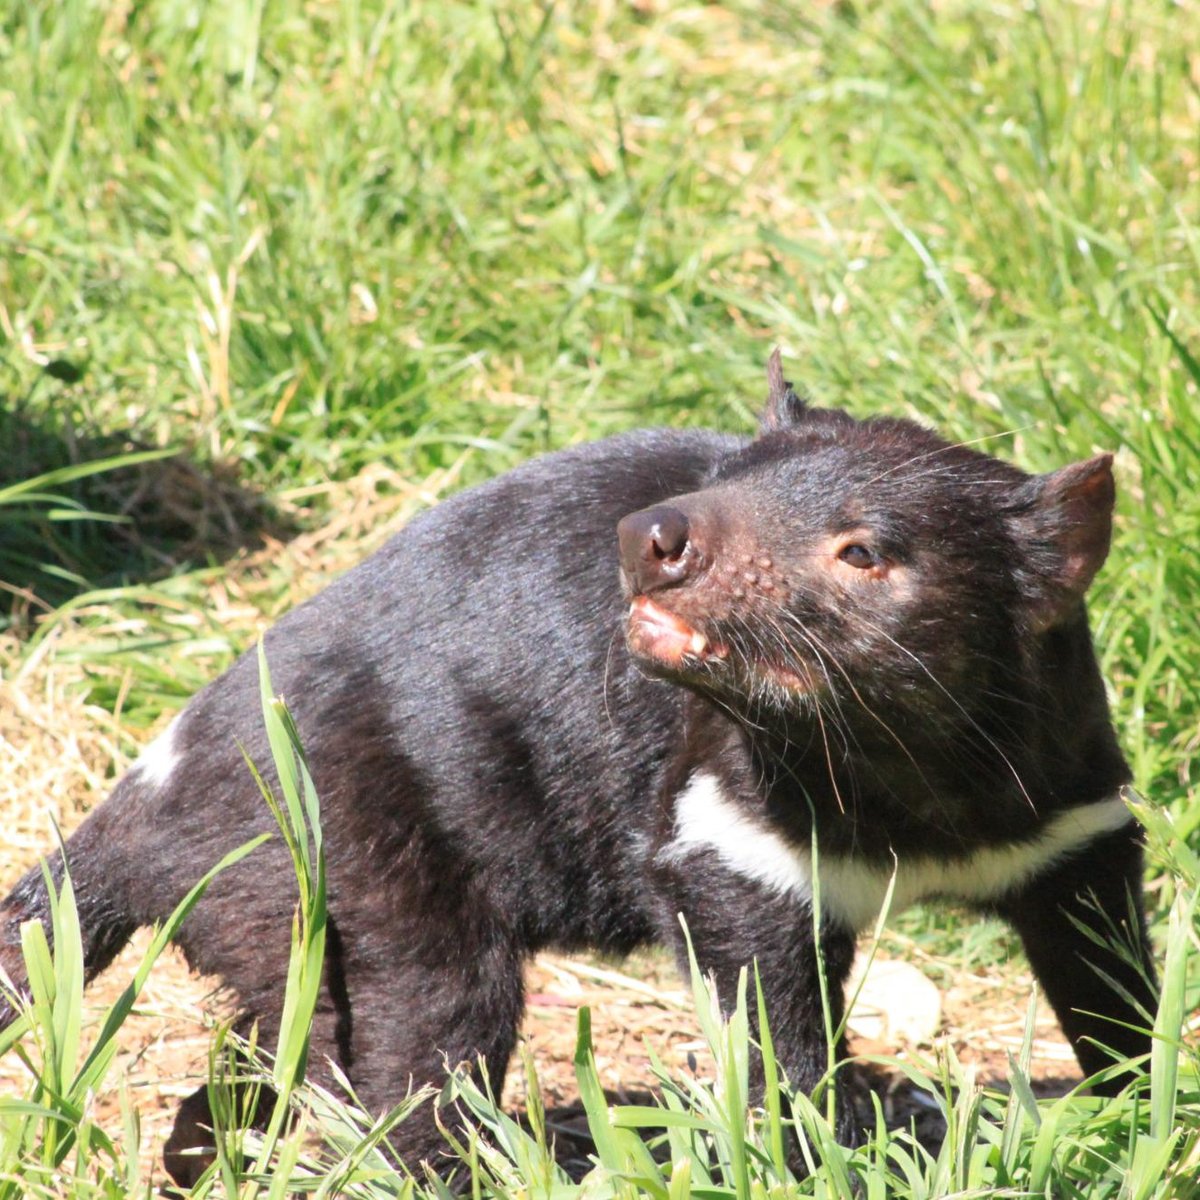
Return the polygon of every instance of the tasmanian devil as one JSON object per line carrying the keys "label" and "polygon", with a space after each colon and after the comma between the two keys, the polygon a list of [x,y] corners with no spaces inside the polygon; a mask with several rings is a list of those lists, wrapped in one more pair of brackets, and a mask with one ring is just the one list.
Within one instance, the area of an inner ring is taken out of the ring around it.
{"label": "tasmanian devil", "polygon": [[[481,1055],[498,1081],[512,1051],[523,1006],[522,962],[544,946],[621,952],[655,940],[680,950],[683,913],[701,966],[729,1000],[740,968],[758,962],[777,1053],[794,1086],[813,1088],[827,1067],[817,955],[829,979],[835,1025],[858,933],[874,921],[894,878],[894,908],[925,897],[951,896],[1012,923],[1086,1073],[1146,1052],[1155,988],[1141,909],[1141,840],[1121,795],[1131,776],[1116,743],[1089,633],[1083,595],[1109,551],[1114,486],[1108,454],[1036,477],[900,419],[863,419],[807,405],[785,380],[773,355],[762,429],[753,440],[701,431],[642,431],[549,455],[439,505],[265,636],[274,681],[294,711],[321,798],[329,877],[329,945],[311,1063],[337,1062],[367,1104],[380,1109],[451,1063]],[[165,917],[208,866],[272,824],[241,754],[270,761],[259,720],[256,659],[247,656],[197,696],[66,844],[93,976],[139,926]],[[277,837],[217,879],[178,937],[190,963],[223,978],[268,1045],[279,1020],[295,888],[288,854]],[[19,924],[48,914],[42,873],[32,869],[0,907],[0,965],[20,984]],[[167,1163],[184,1180],[197,1168],[179,1152],[207,1136],[204,1092],[184,1104]],[[396,1135],[405,1156],[431,1155],[440,1139],[427,1106]]]}

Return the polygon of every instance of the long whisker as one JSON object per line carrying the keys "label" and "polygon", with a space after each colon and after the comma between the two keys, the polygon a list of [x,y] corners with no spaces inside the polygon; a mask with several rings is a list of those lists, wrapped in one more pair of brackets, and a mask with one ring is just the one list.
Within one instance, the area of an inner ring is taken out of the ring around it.
{"label": "long whisker", "polygon": [[620,626],[615,626],[611,632],[606,651],[602,683],[602,698],[605,715],[611,731],[615,731],[616,727],[609,704],[609,693],[613,658],[618,641],[624,639],[624,633]]}
{"label": "long whisker", "polygon": [[864,624],[883,637],[914,662],[930,680],[967,720],[974,729],[995,752],[1008,769],[1031,810],[1036,814],[1037,806],[1028,792],[1015,766],[997,743],[979,724],[960,702],[937,678],[921,660],[918,656],[885,631],[871,622],[863,620]]}
{"label": "long whisker", "polygon": [[914,464],[939,455],[959,449],[969,448],[1036,428],[1038,423],[1031,423],[1024,426],[1009,429],[971,439],[946,444],[912,457],[887,469],[878,475],[868,480],[865,486],[869,486],[889,476]]}
{"label": "long whisker", "polygon": [[[833,654],[827,654],[830,660],[866,713],[881,726],[913,766],[931,794],[935,794],[934,787],[899,734],[868,705],[851,678]],[[792,622],[799,634],[819,657],[817,646],[820,640],[812,631],[803,629],[797,616],[784,610],[782,615]],[[943,820],[938,827],[951,836],[959,836],[959,830],[953,821]],[[906,810],[915,814],[918,810],[905,803],[900,796],[894,795],[892,800]],[[844,737],[850,739],[853,735],[847,723],[842,732]],[[929,813],[922,813],[922,819],[929,821]]]}
{"label": "long whisker", "polygon": [[[831,653],[829,658],[862,710],[880,726],[894,742],[915,769],[932,794],[934,789],[918,762],[904,741],[888,722],[881,717],[865,700],[851,676]],[[817,635],[810,630],[804,630],[801,635],[815,647],[818,643]],[[784,615],[799,625],[799,620],[794,615],[785,611]]]}

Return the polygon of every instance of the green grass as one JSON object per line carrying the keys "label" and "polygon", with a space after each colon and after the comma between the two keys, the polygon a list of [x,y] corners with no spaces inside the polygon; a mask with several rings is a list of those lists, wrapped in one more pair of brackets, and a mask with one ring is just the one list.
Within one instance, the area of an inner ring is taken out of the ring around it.
{"label": "green grass", "polygon": [[[381,462],[415,485],[452,466],[465,485],[533,453],[640,424],[751,426],[770,346],[783,345],[791,375],[818,400],[865,412],[907,413],[1039,470],[1106,448],[1118,451],[1119,525],[1112,557],[1093,592],[1094,625],[1123,742],[1148,802],[1157,926],[1165,943],[1168,909],[1195,886],[1200,813],[1194,764],[1200,718],[1200,390],[1200,24],[1188,6],[1103,3],[730,3],[722,7],[333,2],[7,3],[0,20],[0,580],[15,591],[0,673],[13,674],[69,613],[90,700],[145,728],[251,643],[251,622],[230,628],[215,617],[210,597],[279,507],[312,528],[337,511],[343,484]],[[89,463],[155,447],[176,449],[193,477],[224,482],[186,512],[233,512],[232,529],[155,524],[157,500],[129,505],[154,464],[86,475]],[[954,962],[1006,954],[1003,940],[964,921],[941,927],[919,912],[898,922],[903,933]],[[266,614],[285,608],[297,587],[294,570],[264,562],[247,597]],[[1127,1112],[1121,1164],[1150,1161]],[[1185,1008],[1197,1007],[1195,965],[1185,977]]]}

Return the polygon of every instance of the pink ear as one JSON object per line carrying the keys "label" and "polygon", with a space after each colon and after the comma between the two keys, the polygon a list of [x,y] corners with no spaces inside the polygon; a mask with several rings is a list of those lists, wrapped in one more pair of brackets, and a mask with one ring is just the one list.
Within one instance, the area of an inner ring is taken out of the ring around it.
{"label": "pink ear", "polygon": [[1034,495],[1030,506],[1018,520],[1018,532],[1027,550],[1035,581],[1033,621],[1038,628],[1050,628],[1071,614],[1084,596],[1108,554],[1111,541],[1115,487],[1112,471],[1113,455],[1105,453],[1033,480]]}

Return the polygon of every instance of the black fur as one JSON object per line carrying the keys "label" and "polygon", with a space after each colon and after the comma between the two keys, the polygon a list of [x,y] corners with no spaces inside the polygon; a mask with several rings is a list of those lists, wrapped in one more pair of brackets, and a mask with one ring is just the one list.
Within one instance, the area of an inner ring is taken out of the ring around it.
{"label": "black fur", "polygon": [[[793,845],[882,865],[916,852],[956,859],[981,846],[1029,841],[1060,811],[1108,797],[1130,777],[1112,733],[1081,597],[1107,549],[1112,477],[1102,459],[1039,480],[899,420],[864,421],[803,405],[774,363],[763,433],[754,442],[705,432],[643,431],[548,456],[441,504],[265,636],[274,683],[293,709],[321,796],[329,875],[330,944],[310,1063],[338,1062],[367,1104],[380,1109],[452,1062],[484,1055],[497,1082],[511,1053],[523,1005],[522,962],[544,946],[623,952],[655,939],[680,947],[677,913],[686,915],[700,960],[729,999],[739,967],[759,960],[780,1058],[794,1083],[811,1089],[826,1069],[812,917],[805,902],[730,869],[714,848],[671,848],[677,795],[703,769],[746,814]],[[163,918],[216,859],[272,825],[238,749],[267,764],[252,655],[197,695],[174,727],[177,764],[163,788],[135,768],[67,843],[92,976],[104,967],[136,926]],[[1092,1035],[1129,1056],[1149,1049],[1132,1002],[1154,1003],[1140,905],[1140,845],[1132,822],[987,903],[1013,921],[1086,1069],[1108,1062],[1081,1039]],[[296,884],[278,838],[218,878],[178,939],[191,964],[224,978],[269,1045],[278,1021]],[[1068,920],[1084,888],[1134,943],[1144,974],[1116,965]],[[44,888],[34,869],[0,907],[0,965],[20,981],[19,921],[47,914]],[[837,1018],[855,932],[830,919],[821,932]],[[405,1155],[430,1155],[440,1141],[427,1108],[398,1133]],[[631,596],[684,630],[663,635],[626,618]],[[198,1099],[186,1110],[171,1151],[201,1138]],[[1128,999],[1087,966],[1093,960],[1123,985]],[[622,581],[613,532],[622,517]]]}

